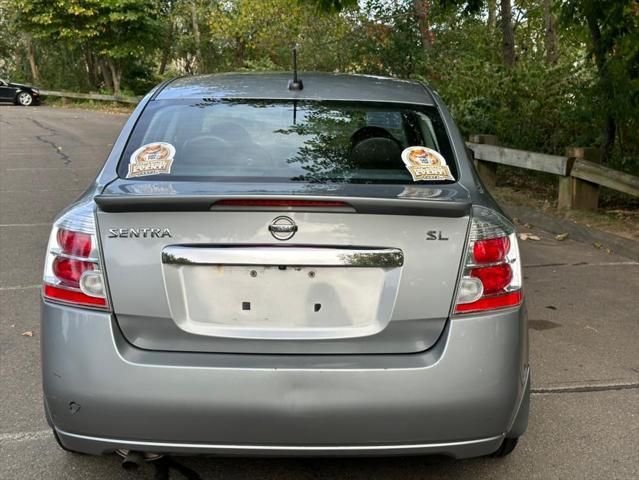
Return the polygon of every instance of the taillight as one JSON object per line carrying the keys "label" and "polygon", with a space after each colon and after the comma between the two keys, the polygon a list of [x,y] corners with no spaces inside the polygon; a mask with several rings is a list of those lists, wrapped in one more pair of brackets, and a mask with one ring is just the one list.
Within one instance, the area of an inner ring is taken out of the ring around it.
{"label": "taillight", "polygon": [[214,204],[215,207],[303,207],[318,207],[322,208],[333,207],[350,207],[349,204],[342,201],[322,200],[312,200],[280,199],[252,199],[228,199],[216,201]]}
{"label": "taillight", "polygon": [[57,279],[59,279],[62,284],[72,287],[79,288],[82,276],[85,272],[94,270],[94,264],[93,262],[74,259],[58,256],[65,254],[63,249],[60,254],[53,259],[53,272]]}
{"label": "taillight", "polygon": [[492,263],[504,260],[510,248],[510,241],[508,236],[504,236],[495,238],[475,241],[473,245],[473,255],[476,262],[483,263]]}
{"label": "taillight", "polygon": [[106,289],[100,262],[93,209],[93,202],[77,204],[61,216],[54,225],[50,237],[46,255],[43,283],[43,295],[45,299],[67,304],[97,308],[107,308]]}
{"label": "taillight", "polygon": [[59,228],[56,237],[60,248],[68,254],[83,257],[88,257],[91,251],[92,241],[91,235],[86,233],[72,231],[64,228]]}
{"label": "taillight", "polygon": [[523,301],[522,286],[521,265],[517,241],[512,223],[498,212],[484,207],[474,207],[469,242],[463,274],[458,291],[455,309],[455,313],[479,312],[518,305]]}

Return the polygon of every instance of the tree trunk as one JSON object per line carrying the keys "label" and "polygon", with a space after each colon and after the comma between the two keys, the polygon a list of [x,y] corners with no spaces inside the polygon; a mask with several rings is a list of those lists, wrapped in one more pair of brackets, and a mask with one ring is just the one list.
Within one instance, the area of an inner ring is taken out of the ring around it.
{"label": "tree trunk", "polygon": [[551,65],[555,65],[558,61],[557,48],[557,42],[555,26],[556,22],[553,13],[553,0],[543,0],[543,4],[545,29],[545,45],[547,62]]}
{"label": "tree trunk", "polygon": [[195,54],[196,58],[194,64],[194,69],[197,71],[200,63],[202,59],[201,46],[201,41],[198,20],[197,7],[196,0],[191,0],[191,12],[192,26],[195,44]]}
{"label": "tree trunk", "polygon": [[430,27],[429,18],[429,12],[431,7],[430,0],[413,0],[413,6],[417,23],[420,33],[423,50],[428,50],[434,45],[434,35]]}
{"label": "tree trunk", "polygon": [[113,58],[108,58],[107,62],[112,76],[113,85],[113,89],[114,95],[119,96],[121,95],[121,90],[120,85],[122,72],[119,64]]}
{"label": "tree trunk", "polygon": [[162,52],[160,66],[158,71],[159,75],[163,75],[165,73],[167,64],[171,54],[171,47],[173,42],[174,26],[172,21],[169,28],[168,36],[168,40]]}
{"label": "tree trunk", "polygon": [[501,19],[502,41],[502,46],[503,62],[508,68],[512,68],[515,63],[515,45],[514,32],[512,20],[512,9],[511,0],[501,0]]}
{"label": "tree trunk", "polygon": [[104,58],[100,57],[98,59],[99,68],[103,78],[105,88],[109,90],[113,91],[113,86],[112,73],[109,66]]}
{"label": "tree trunk", "polygon": [[604,149],[604,161],[608,160],[612,152],[615,142],[617,130],[616,120],[613,114],[610,104],[612,100],[612,89],[609,74],[606,68],[606,57],[607,53],[602,41],[602,36],[600,27],[597,18],[591,15],[587,15],[587,22],[591,37],[595,62],[600,80],[600,88],[608,98],[607,99],[609,104],[605,105],[606,115],[605,124],[603,133],[605,138]]}
{"label": "tree trunk", "polygon": [[240,36],[236,37],[235,54],[235,64],[236,68],[242,68],[244,65],[244,57],[245,45],[243,40]]}
{"label": "tree trunk", "polygon": [[87,80],[89,85],[92,89],[96,88],[98,83],[97,76],[97,72],[96,61],[95,57],[93,53],[87,45],[83,45],[82,49],[84,56],[87,74]]}
{"label": "tree trunk", "polygon": [[488,0],[488,17],[487,24],[491,32],[495,30],[496,24],[496,0]]}
{"label": "tree trunk", "polygon": [[183,68],[186,75],[194,75],[193,66],[195,59],[196,58],[192,55],[188,54],[183,58]]}
{"label": "tree trunk", "polygon": [[32,39],[30,36],[26,36],[25,39],[27,50],[28,59],[30,66],[31,71],[32,81],[35,84],[39,83],[39,73],[37,63],[36,64],[35,47]]}

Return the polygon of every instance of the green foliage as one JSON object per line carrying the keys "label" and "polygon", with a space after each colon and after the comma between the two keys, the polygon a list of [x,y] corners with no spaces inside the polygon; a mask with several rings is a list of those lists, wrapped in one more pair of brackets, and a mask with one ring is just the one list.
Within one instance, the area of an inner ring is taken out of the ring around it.
{"label": "green foliage", "polygon": [[343,46],[350,28],[346,17],[333,15],[320,11],[315,11],[310,16],[308,8],[296,0],[265,0],[257,3],[250,0],[235,0],[237,1],[219,3],[213,6],[206,17],[212,41],[222,49],[218,56],[218,65],[220,69],[241,69],[257,65],[262,69],[264,65],[270,64],[275,69],[291,69],[291,50],[294,45],[300,45],[300,64],[303,69],[333,70],[343,68],[345,63],[338,48]]}
{"label": "green foliage", "polygon": [[353,28],[353,34],[350,39],[354,55],[349,67],[356,72],[395,76],[408,78],[415,73],[423,55],[423,47],[419,29],[416,23],[412,3],[408,2],[399,2],[395,4],[384,0],[369,0],[362,3],[361,11],[352,19],[359,28]]}
{"label": "green foliage", "polygon": [[99,54],[103,54],[113,58],[123,58],[144,53],[144,49],[152,44],[159,29],[158,16],[160,3],[156,0],[69,0],[65,1],[35,0],[15,0],[13,3],[18,13],[17,22],[23,28],[32,32],[35,37],[55,41],[61,41],[71,45],[75,43],[91,42]]}
{"label": "green foliage", "polygon": [[599,140],[614,154],[612,159],[625,168],[639,170],[639,90],[639,2],[632,0],[601,1],[595,0],[565,0],[562,4],[561,14],[564,25],[574,25],[587,47],[587,53],[596,67],[597,79],[590,90],[591,97],[606,118],[607,126],[607,138]]}
{"label": "green foliage", "polygon": [[314,4],[322,10],[328,12],[338,12],[343,10],[343,9],[355,7],[358,3],[357,0],[297,0],[301,3]]}

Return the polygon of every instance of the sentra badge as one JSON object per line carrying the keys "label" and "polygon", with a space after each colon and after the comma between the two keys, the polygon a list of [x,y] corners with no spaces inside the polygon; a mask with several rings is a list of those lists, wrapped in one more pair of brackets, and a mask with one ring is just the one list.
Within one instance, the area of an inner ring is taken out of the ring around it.
{"label": "sentra badge", "polygon": [[144,228],[112,228],[108,229],[108,238],[160,238],[173,237],[169,228],[156,228],[146,227]]}

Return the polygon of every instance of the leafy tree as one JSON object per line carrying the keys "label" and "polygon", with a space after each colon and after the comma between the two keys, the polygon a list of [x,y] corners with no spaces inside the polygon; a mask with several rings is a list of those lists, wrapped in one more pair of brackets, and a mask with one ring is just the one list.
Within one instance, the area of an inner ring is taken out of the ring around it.
{"label": "leafy tree", "polygon": [[[420,20],[413,2],[400,2],[394,3],[383,0],[369,0],[362,3],[361,12],[357,15],[356,23],[357,27],[353,29],[352,43],[356,62],[351,63],[351,69],[357,72],[397,76],[407,78],[414,74],[424,55],[424,50],[431,46],[433,40],[430,30],[420,28]],[[426,22],[422,16],[421,22]]]}
{"label": "leafy tree", "polygon": [[215,5],[209,13],[208,23],[213,41],[221,50],[221,59],[225,68],[234,69],[242,69],[252,65],[270,66],[274,69],[291,69],[291,49],[296,44],[300,46],[300,64],[302,69],[313,69],[332,70],[345,68],[346,63],[342,49],[351,31],[348,16],[335,15],[318,10],[312,10],[313,15],[309,15],[309,7],[297,0],[265,0],[258,3],[248,0],[236,0],[232,2],[222,2]]}
{"label": "leafy tree", "polygon": [[72,0],[52,2],[48,0],[14,0],[13,4],[19,13],[17,18],[18,24],[37,38],[62,42],[71,45],[77,44],[89,47],[97,54],[104,70],[110,72],[114,92],[119,95],[124,61],[138,55],[143,55],[146,50],[153,47],[158,31],[158,23],[159,3],[155,0]]}
{"label": "leafy tree", "polygon": [[596,66],[598,77],[595,93],[602,101],[599,105],[605,115],[604,144],[606,154],[610,156],[616,140],[620,123],[633,129],[635,136],[639,125],[639,3],[635,0],[617,0],[613,2],[593,0],[565,0],[562,4],[562,20],[569,25],[575,25],[581,29],[584,41],[588,46],[588,52]]}

